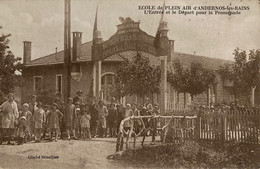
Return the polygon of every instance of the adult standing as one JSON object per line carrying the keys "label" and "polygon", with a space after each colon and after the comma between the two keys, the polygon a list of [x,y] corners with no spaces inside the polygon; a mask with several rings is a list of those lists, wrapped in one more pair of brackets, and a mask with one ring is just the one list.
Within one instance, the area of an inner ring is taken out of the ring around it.
{"label": "adult standing", "polygon": [[81,90],[78,90],[76,94],[78,95],[73,98],[73,102],[74,104],[78,102],[80,104],[84,103],[84,101],[82,97],[83,93]]}
{"label": "adult standing", "polygon": [[117,133],[119,133],[119,129],[121,121],[124,119],[124,109],[122,105],[123,104],[119,104],[116,106],[117,110]]}
{"label": "adult standing", "polygon": [[41,137],[43,125],[44,119],[44,117],[45,119],[44,114],[45,116],[44,111],[42,107],[42,103],[40,101],[38,104],[38,108],[35,112],[33,118],[35,130],[35,142],[39,142],[41,141]]}
{"label": "adult standing", "polygon": [[[39,104],[35,101],[37,101],[37,96],[35,95],[34,94],[31,98],[31,100],[29,104],[29,110],[32,114],[33,117],[34,115],[34,114],[38,108],[37,105]],[[31,135],[34,136],[35,132],[34,126],[32,122],[30,128],[31,126]]]}
{"label": "adult standing", "polygon": [[115,104],[111,104],[109,108],[108,113],[107,119],[109,131],[110,137],[111,137],[115,136],[117,132],[116,129],[117,125],[116,127],[117,123],[116,121],[117,119],[117,111],[116,106]]}
{"label": "adult standing", "polygon": [[64,118],[66,126],[67,136],[68,136],[68,140],[70,140],[70,133],[72,132],[74,139],[78,139],[77,138],[75,134],[75,128],[74,124],[75,118],[75,112],[76,108],[74,104],[72,103],[73,101],[73,99],[71,98],[68,99],[68,103],[67,107],[68,106],[66,110],[67,112],[65,114],[65,118]]}
{"label": "adult standing", "polygon": [[90,104],[89,109],[91,115],[90,126],[92,137],[94,137],[94,139],[97,135],[98,127],[98,116],[97,105],[95,103],[94,98]]}
{"label": "adult standing", "polygon": [[103,137],[106,127],[106,117],[108,114],[108,110],[106,106],[104,105],[104,101],[102,100],[100,100],[97,108],[98,112],[98,116],[99,118],[98,122],[98,126],[100,129],[100,136]]}
{"label": "adult standing", "polygon": [[[142,122],[141,119],[136,119],[134,122],[134,130],[137,135],[141,129]],[[140,112],[137,108],[137,103],[134,103],[133,106],[133,112],[134,116],[140,116]]]}
{"label": "adult standing", "polygon": [[9,136],[7,145],[8,144],[12,144],[13,146],[13,143],[11,143],[11,137],[14,131],[15,127],[15,118],[16,120],[19,116],[19,114],[17,104],[14,100],[15,97],[13,93],[9,93],[8,96],[8,100],[3,103],[0,107],[0,111],[2,114],[2,133],[1,137],[0,144],[2,144],[4,137],[4,136],[8,135]]}

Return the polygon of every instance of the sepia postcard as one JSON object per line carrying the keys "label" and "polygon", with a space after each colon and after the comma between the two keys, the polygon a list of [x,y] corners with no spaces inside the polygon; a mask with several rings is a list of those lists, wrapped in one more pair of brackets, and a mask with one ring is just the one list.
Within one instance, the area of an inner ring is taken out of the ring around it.
{"label": "sepia postcard", "polygon": [[260,0],[0,0],[0,169],[75,169],[156,168],[260,168]]}

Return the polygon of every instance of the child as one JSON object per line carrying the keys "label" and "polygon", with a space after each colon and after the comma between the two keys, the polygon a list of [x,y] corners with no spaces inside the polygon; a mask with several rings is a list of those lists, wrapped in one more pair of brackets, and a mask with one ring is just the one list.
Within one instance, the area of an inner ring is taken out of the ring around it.
{"label": "child", "polygon": [[17,144],[20,145],[21,145],[25,142],[26,130],[27,125],[26,124],[26,118],[25,116],[21,116],[19,120],[18,128],[17,133],[18,131],[18,139]]}
{"label": "child", "polygon": [[43,126],[44,118],[45,118],[44,115],[44,110],[42,108],[42,104],[40,101],[37,106],[39,108],[35,111],[34,115],[33,120],[34,118],[35,136],[35,142],[40,142],[41,140],[41,135]]}
{"label": "child", "polygon": [[80,121],[81,115],[80,104],[81,103],[77,102],[75,104],[75,114],[74,121],[75,133],[76,137],[79,136],[80,136]]}
{"label": "child", "polygon": [[28,103],[24,103],[23,106],[23,110],[21,114],[21,118],[23,115],[26,119],[26,127],[25,138],[25,142],[29,141],[30,139],[31,141],[31,130],[33,127],[33,119],[32,114],[29,110],[29,105]]}
{"label": "child", "polygon": [[48,133],[48,126],[47,125],[49,120],[48,117],[50,110],[49,112],[50,107],[47,105],[45,105],[43,106],[44,114],[43,129],[43,133],[42,138],[43,140],[46,136],[47,131]]}
{"label": "child", "polygon": [[63,114],[58,110],[57,109],[58,105],[55,103],[53,103],[52,106],[52,108],[49,114],[49,126],[51,130],[50,131],[50,141],[52,141],[52,133],[55,132],[55,141],[57,142],[59,131],[59,126],[60,126],[59,124],[60,120],[63,116]]}
{"label": "child", "polygon": [[91,138],[90,131],[90,121],[91,117],[89,112],[86,110],[82,113],[84,113],[80,120],[81,129],[83,134],[83,137],[81,138],[85,139],[86,137],[90,139]]}

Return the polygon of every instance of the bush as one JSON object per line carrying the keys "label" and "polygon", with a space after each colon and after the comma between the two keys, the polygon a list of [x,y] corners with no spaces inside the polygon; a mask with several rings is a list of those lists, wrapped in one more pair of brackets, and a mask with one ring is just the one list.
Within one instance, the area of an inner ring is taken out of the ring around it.
{"label": "bush", "polygon": [[202,142],[198,143],[192,142],[194,143],[185,143],[182,145],[175,145],[171,144],[152,147],[146,147],[139,149],[133,150],[129,150],[125,151],[122,155],[121,160],[131,165],[145,167],[143,166],[160,168],[163,167],[178,168],[182,167],[187,168],[258,168],[260,167],[257,161],[257,154],[253,154],[255,146],[250,146],[243,144],[234,142],[226,143],[218,143]]}

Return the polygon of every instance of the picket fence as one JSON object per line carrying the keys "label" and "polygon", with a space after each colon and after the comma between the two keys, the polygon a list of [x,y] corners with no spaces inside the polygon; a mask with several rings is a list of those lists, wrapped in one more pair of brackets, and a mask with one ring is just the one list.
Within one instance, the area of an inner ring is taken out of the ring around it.
{"label": "picket fence", "polygon": [[174,110],[171,114],[163,116],[140,116],[130,117],[123,120],[120,125],[121,126],[119,131],[117,143],[117,151],[119,151],[118,146],[121,144],[120,150],[122,150],[122,142],[123,137],[127,137],[126,138],[127,149],[129,146],[129,140],[134,137],[133,143],[135,148],[136,142],[136,137],[142,136],[145,137],[147,129],[144,123],[142,123],[143,127],[142,129],[143,133],[136,134],[133,129],[135,128],[134,125],[130,132],[126,133],[123,129],[124,123],[130,120],[134,121],[142,119],[157,119],[157,134],[161,136],[158,141],[165,143],[169,142],[178,144],[178,143],[198,141],[220,141],[224,142],[229,141],[233,141],[250,144],[260,144],[260,111],[255,109],[247,108],[242,109],[238,110],[237,109],[233,110],[229,108],[215,109],[205,108],[201,108],[196,110],[186,109],[182,109]]}

